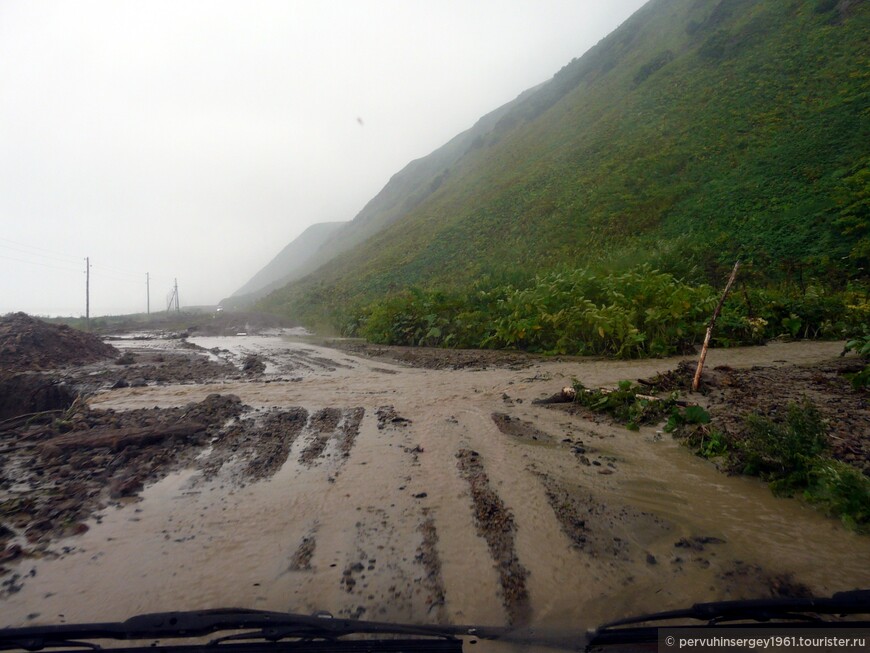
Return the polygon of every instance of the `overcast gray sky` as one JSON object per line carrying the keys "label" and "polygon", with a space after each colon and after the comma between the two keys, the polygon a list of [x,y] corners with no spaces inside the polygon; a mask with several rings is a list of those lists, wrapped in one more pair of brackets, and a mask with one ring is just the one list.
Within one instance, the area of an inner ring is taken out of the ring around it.
{"label": "overcast gray sky", "polygon": [[213,304],[232,293],[311,223],[351,219],[407,162],[430,153],[485,114],[546,79],[611,32],[646,0],[306,0],[302,1],[70,0],[52,2],[3,0],[0,4],[0,314],[19,310],[42,315],[84,315],[86,256],[91,258],[91,315],[145,311],[145,274],[151,273],[151,310],[164,310],[173,278],[177,277],[182,305]]}

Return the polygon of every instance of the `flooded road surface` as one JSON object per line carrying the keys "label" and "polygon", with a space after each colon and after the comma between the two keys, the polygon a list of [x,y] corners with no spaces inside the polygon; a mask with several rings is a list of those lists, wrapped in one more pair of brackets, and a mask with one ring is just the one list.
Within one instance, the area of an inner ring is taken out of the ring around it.
{"label": "flooded road surface", "polygon": [[[674,368],[678,359],[643,361],[541,361],[485,369],[431,370],[361,358],[300,339],[250,337],[189,339],[206,355],[239,365],[251,354],[263,358],[265,374],[204,384],[158,385],[105,391],[91,398],[91,406],[120,410],[187,405],[215,393],[236,395],[254,410],[227,440],[202,449],[193,465],[145,488],[139,500],[104,509],[86,533],[52,543],[57,556],[20,561],[21,589],[0,600],[1,625],[122,619],[141,612],[233,606],[308,613],[318,610],[368,619],[420,622],[505,624],[509,622],[588,627],[629,614],[681,607],[693,602],[751,596],[803,587],[819,595],[870,585],[870,543],[804,504],[774,497],[758,480],[726,476],[652,427],[633,432],[617,425],[598,424],[531,401],[550,395],[576,378],[588,386],[608,385]],[[707,365],[773,365],[829,359],[840,353],[840,343],[797,343],[710,352]],[[269,445],[254,436],[253,423],[271,425]]]}

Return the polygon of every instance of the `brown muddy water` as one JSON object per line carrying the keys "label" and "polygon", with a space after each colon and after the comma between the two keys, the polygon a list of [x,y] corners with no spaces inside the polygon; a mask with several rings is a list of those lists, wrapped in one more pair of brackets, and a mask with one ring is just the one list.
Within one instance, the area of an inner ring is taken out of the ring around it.
{"label": "brown muddy water", "polygon": [[[798,501],[776,498],[756,480],[726,476],[652,427],[635,432],[531,403],[578,378],[587,386],[608,385],[674,368],[678,359],[643,361],[540,361],[481,369],[422,369],[358,357],[299,339],[251,337],[189,339],[207,356],[239,365],[246,355],[257,354],[265,361],[264,375],[205,384],[158,385],[103,391],[90,400],[92,407],[124,409],[181,406],[214,393],[235,394],[255,409],[279,409],[301,415],[273,470],[253,476],[245,472],[258,443],[241,439],[236,449],[203,448],[194,467],[173,473],[145,488],[139,499],[108,508],[89,521],[87,533],[52,542],[53,555],[18,562],[23,587],[0,600],[0,625],[123,619],[138,613],[228,606],[308,613],[326,609],[335,615],[406,622],[504,624],[508,622],[586,628],[633,613],[671,609],[699,601],[760,596],[801,586],[819,595],[870,585],[870,543]],[[837,356],[841,343],[797,343],[710,352],[707,365],[749,366],[818,361]]]}

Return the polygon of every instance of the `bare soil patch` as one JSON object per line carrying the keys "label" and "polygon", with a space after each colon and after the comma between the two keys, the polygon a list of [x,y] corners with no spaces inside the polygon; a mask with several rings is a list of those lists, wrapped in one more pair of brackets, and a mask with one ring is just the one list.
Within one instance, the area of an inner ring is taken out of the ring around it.
{"label": "bare soil patch", "polygon": [[16,374],[0,379],[0,428],[10,426],[9,422],[20,416],[49,411],[62,411],[71,406],[77,395],[76,390],[68,384],[48,375],[36,372]]}

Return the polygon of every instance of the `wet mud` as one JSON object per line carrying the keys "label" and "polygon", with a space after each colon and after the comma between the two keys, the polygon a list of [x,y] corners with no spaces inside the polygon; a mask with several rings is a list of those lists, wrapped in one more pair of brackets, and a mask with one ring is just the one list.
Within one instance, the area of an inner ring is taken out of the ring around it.
{"label": "wet mud", "polygon": [[[118,342],[121,353],[106,360],[63,368],[50,374],[82,397],[53,413],[0,424],[0,625],[80,620],[122,619],[146,611],[234,606],[426,623],[507,623],[586,627],[631,614],[711,600],[752,596],[823,594],[870,584],[867,541],[796,500],[778,499],[756,480],[726,476],[650,426],[636,431],[565,410],[566,404],[534,403],[552,397],[576,377],[589,387],[613,385],[623,379],[650,379],[677,367],[681,359],[646,361],[547,359],[514,353],[379,348],[345,341],[338,350],[304,336],[210,337],[175,338]],[[709,410],[754,401],[744,386],[764,380],[772,395],[838,392],[822,375],[843,346],[835,343],[796,344],[710,352]],[[866,458],[866,424],[849,417],[836,437],[854,429],[849,451]],[[829,418],[858,409],[831,402]],[[799,387],[778,389],[779,378],[797,378]]]}
{"label": "wet mud", "polygon": [[[439,370],[479,370],[497,367],[519,370],[529,367],[542,357],[537,355],[496,350],[449,349],[377,345],[360,340],[338,339],[325,341],[328,345],[352,354],[364,356],[368,358],[420,368]],[[391,370],[378,370],[389,374],[396,373]]]}
{"label": "wet mud", "polygon": [[518,418],[513,418],[508,414],[500,412],[494,412],[492,416],[493,421],[500,432],[513,437],[541,443],[550,443],[554,440],[550,435],[542,431],[536,427],[531,422],[522,420]]}

